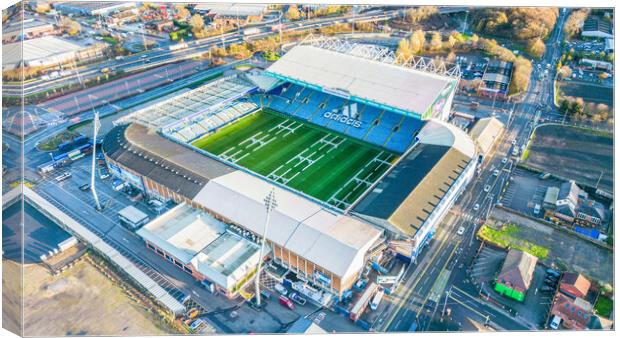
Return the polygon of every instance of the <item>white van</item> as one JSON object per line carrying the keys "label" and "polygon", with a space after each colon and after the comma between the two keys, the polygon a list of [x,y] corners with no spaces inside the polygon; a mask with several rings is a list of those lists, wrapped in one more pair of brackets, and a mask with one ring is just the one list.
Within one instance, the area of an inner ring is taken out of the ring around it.
{"label": "white van", "polygon": [[534,214],[538,215],[540,212],[541,206],[540,204],[536,204],[534,208]]}
{"label": "white van", "polygon": [[556,330],[558,329],[560,324],[562,320],[562,318],[556,315],[555,314],[549,326],[553,329]]}

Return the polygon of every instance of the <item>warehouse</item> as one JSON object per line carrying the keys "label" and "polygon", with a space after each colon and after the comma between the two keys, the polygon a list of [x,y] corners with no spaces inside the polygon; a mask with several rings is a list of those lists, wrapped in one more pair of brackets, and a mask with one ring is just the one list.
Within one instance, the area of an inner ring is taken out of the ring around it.
{"label": "warehouse", "polygon": [[86,46],[70,41],[53,36],[42,37],[4,45],[2,66],[4,71],[17,68],[23,65],[27,67],[38,67],[55,66],[69,62],[90,60],[103,57],[107,44],[100,43],[96,43],[90,46]]}
{"label": "warehouse", "polygon": [[252,241],[227,230],[227,225],[204,212],[183,203],[175,207],[137,231],[138,235],[144,239],[148,248],[152,250],[201,282],[212,292],[219,292],[233,299],[243,284],[252,278],[259,259],[259,245]]}

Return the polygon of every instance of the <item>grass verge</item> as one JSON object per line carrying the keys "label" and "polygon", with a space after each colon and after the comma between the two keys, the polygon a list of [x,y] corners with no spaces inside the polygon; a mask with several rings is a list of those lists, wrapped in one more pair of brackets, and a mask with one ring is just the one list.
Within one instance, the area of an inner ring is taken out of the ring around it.
{"label": "grass verge", "polygon": [[549,249],[518,238],[519,228],[513,224],[507,223],[499,229],[495,229],[487,225],[483,225],[478,232],[478,237],[485,241],[505,249],[512,248],[527,252],[541,259],[545,259],[548,255]]}

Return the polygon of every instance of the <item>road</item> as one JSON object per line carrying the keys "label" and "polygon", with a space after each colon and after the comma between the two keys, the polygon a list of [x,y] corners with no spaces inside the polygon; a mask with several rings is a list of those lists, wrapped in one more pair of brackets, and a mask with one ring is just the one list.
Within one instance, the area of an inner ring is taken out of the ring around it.
{"label": "road", "polygon": [[[474,317],[493,328],[505,330],[528,330],[539,323],[524,323],[487,303],[480,301],[475,288],[463,286],[467,278],[466,269],[476,255],[480,244],[475,234],[492,208],[499,200],[519,159],[511,155],[513,147],[521,149],[528,141],[533,130],[545,111],[556,111],[553,102],[553,78],[555,74],[555,66],[561,54],[562,28],[567,12],[562,10],[556,26],[546,44],[548,49],[540,63],[550,65],[549,76],[543,76],[546,66],[540,69],[534,68],[528,89],[521,103],[502,103],[496,106],[496,102],[482,100],[481,105],[486,109],[491,109],[499,115],[505,114],[506,130],[495,151],[484,160],[479,173],[470,185],[467,191],[461,196],[437,231],[430,246],[419,263],[410,267],[405,276],[402,284],[392,298],[393,302],[379,318],[376,325],[376,331],[407,331],[415,320],[419,330],[424,331],[429,329],[433,320],[441,316],[440,304],[449,302],[459,304],[453,309],[452,316],[459,317]],[[439,301],[430,299],[432,290],[451,289],[450,297],[443,293]],[[438,283],[446,283],[439,278],[444,269],[450,276],[444,288]],[[464,234],[460,237],[455,231],[460,227],[465,228]],[[457,289],[460,286],[468,290]]]}
{"label": "road", "polygon": [[[72,83],[81,83],[101,75],[101,69],[108,68],[128,73],[144,70],[165,64],[193,58],[198,55],[208,52],[215,45],[228,45],[241,42],[246,38],[241,34],[245,27],[241,27],[240,30],[198,40],[189,41],[187,49],[171,50],[167,47],[154,49],[141,53],[126,57],[121,60],[113,59],[80,67],[75,71],[64,77],[48,80],[35,79],[24,82],[22,88],[22,83],[8,83],[3,85],[3,96],[28,96],[66,86]],[[392,10],[377,14],[346,15],[335,17],[314,19],[296,22],[283,23],[282,32],[298,31],[319,28],[345,22],[361,22],[383,20],[401,15],[402,10]],[[270,27],[274,23],[270,21],[251,25],[260,29],[260,33],[250,37],[253,39],[262,38],[280,33],[272,32]]]}

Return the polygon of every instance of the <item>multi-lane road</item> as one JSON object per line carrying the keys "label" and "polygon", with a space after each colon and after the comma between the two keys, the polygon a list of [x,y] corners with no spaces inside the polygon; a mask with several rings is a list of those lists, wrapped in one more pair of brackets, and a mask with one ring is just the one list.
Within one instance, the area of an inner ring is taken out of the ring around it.
{"label": "multi-lane road", "polygon": [[[544,113],[556,110],[553,101],[553,80],[555,72],[555,66],[561,54],[562,28],[566,15],[566,10],[561,10],[557,25],[547,41],[547,50],[540,63],[551,65],[548,76],[541,76],[546,68],[534,68],[528,89],[521,103],[502,106],[506,109],[495,113],[506,114],[506,130],[493,153],[487,156],[478,175],[457,202],[439,228],[423,258],[406,272],[403,282],[392,298],[392,302],[380,316],[375,325],[376,331],[407,331],[415,321],[419,330],[428,330],[434,317],[442,315],[442,304],[447,302],[460,304],[454,311],[465,311],[467,316],[480,320],[491,328],[509,330],[529,330],[532,326],[515,319],[501,310],[479,299],[478,294],[458,289],[455,285],[467,278],[466,269],[475,256],[480,245],[475,235],[479,227],[495,204],[500,200],[504,189],[519,159],[511,155],[513,147],[520,148],[527,143],[536,124]],[[463,235],[458,235],[456,230],[462,226],[465,230]],[[451,290],[449,296],[445,294],[445,290]],[[441,292],[441,296],[437,297],[437,292]],[[490,106],[489,102],[482,103]]]}

